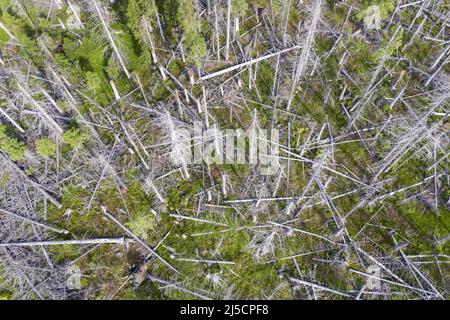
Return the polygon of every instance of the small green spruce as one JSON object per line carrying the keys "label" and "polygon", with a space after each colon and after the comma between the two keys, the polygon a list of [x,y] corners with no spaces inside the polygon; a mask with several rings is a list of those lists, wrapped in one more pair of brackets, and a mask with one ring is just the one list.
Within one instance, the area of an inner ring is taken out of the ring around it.
{"label": "small green spruce", "polygon": [[43,139],[38,139],[36,142],[36,152],[41,156],[47,159],[55,155],[56,151],[56,145],[51,139],[47,138],[41,138]]}
{"label": "small green spruce", "polygon": [[65,143],[69,145],[74,149],[80,146],[87,138],[88,137],[86,133],[79,129],[72,128],[67,131],[63,134],[63,138],[64,142]]}
{"label": "small green spruce", "polygon": [[6,153],[11,160],[15,161],[19,161],[24,159],[25,157],[25,144],[22,142],[17,140],[17,139],[9,137],[7,133],[7,127],[3,125],[0,125],[0,149]]}

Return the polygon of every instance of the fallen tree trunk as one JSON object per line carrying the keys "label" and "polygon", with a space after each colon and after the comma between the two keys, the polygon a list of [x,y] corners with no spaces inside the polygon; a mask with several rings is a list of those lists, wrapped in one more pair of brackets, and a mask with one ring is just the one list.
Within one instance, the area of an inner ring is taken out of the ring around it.
{"label": "fallen tree trunk", "polygon": [[43,241],[20,242],[4,243],[0,243],[0,247],[10,247],[19,246],[21,247],[36,246],[63,245],[76,245],[99,244],[114,244],[127,245],[128,242],[132,242],[134,240],[126,238],[122,237],[123,238],[101,238],[95,239],[73,240],[65,240]]}

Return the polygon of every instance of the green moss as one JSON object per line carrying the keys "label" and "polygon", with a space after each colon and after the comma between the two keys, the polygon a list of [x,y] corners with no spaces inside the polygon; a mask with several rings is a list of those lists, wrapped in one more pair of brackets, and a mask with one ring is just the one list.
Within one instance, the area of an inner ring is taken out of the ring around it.
{"label": "green moss", "polygon": [[190,181],[180,182],[177,187],[168,191],[168,206],[169,210],[174,210],[182,206],[186,206],[189,202],[190,198],[200,190],[202,186],[200,181],[196,179],[194,182]]}
{"label": "green moss", "polygon": [[[386,35],[386,44],[384,44],[382,48],[378,50],[375,54],[375,59],[379,60],[384,56],[390,57],[390,56],[394,55],[399,48],[402,47],[403,41],[403,29],[401,29],[394,35]],[[392,34],[395,31],[391,30]],[[392,36],[394,36],[393,40]]]}
{"label": "green moss", "polygon": [[4,188],[8,182],[10,178],[10,175],[7,173],[5,173],[0,175],[0,189]]}
{"label": "green moss", "polygon": [[271,96],[271,90],[273,83],[273,76],[274,72],[271,67],[270,65],[271,64],[266,61],[262,62],[258,64],[258,69],[256,81],[256,84],[258,88],[259,92],[262,96],[269,97]]}
{"label": "green moss", "polygon": [[348,59],[347,65],[350,70],[358,74],[364,75],[373,67],[374,67],[377,61],[377,57],[374,54],[370,45],[361,39],[353,39],[350,45],[350,49],[352,53],[351,57],[352,58]]}
{"label": "green moss", "polygon": [[60,245],[56,246],[49,246],[48,249],[49,253],[51,253],[52,258],[55,263],[61,263],[65,261],[72,261],[78,257],[79,255],[79,248],[75,245]]}
{"label": "green moss", "polygon": [[402,206],[401,211],[408,219],[414,228],[415,230],[419,231],[420,236],[417,243],[425,243],[429,240],[438,239],[443,237],[449,234],[450,230],[450,220],[448,212],[443,211],[441,216],[439,216],[434,212],[427,210],[425,210],[418,205],[412,204],[409,204]]}
{"label": "green moss", "polygon": [[247,1],[245,0],[232,0],[231,3],[233,14],[243,17],[246,16],[247,11],[249,7]]}
{"label": "green moss", "polygon": [[4,277],[5,277],[4,273],[4,269],[0,266],[0,300],[11,300],[13,296],[13,292],[11,288],[7,287],[4,285],[5,281]]}
{"label": "green moss", "polygon": [[152,230],[154,226],[154,216],[149,212],[145,213],[142,213],[133,215],[131,219],[126,224],[129,229],[136,235],[141,238],[148,241],[149,239],[149,234]]}
{"label": "green moss", "polygon": [[84,188],[80,187],[70,186],[68,186],[64,188],[61,202],[65,208],[70,208],[73,210],[81,210],[84,208],[86,199],[89,194]]}

